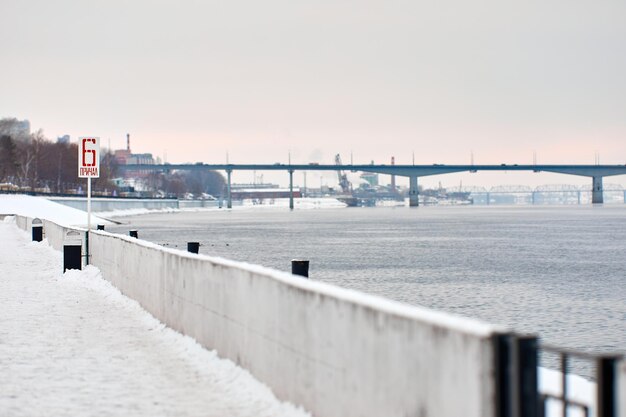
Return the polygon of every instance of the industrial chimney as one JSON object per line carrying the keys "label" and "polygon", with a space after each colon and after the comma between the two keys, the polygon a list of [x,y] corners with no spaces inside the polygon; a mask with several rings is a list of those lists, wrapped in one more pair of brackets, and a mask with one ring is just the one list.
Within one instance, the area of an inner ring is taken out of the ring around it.
{"label": "industrial chimney", "polygon": [[131,153],[130,144],[130,135],[131,134],[127,133],[127,150],[129,154]]}

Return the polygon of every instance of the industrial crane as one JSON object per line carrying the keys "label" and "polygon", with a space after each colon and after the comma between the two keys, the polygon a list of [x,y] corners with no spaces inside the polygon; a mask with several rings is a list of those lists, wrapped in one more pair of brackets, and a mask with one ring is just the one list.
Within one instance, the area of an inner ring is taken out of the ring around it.
{"label": "industrial crane", "polygon": [[[351,184],[348,180],[347,178],[347,174],[340,169],[338,169],[337,172],[338,177],[339,185],[341,188],[343,193],[347,194],[351,193]],[[339,166],[343,165],[341,159],[340,154],[336,154],[335,159],[335,165]]]}

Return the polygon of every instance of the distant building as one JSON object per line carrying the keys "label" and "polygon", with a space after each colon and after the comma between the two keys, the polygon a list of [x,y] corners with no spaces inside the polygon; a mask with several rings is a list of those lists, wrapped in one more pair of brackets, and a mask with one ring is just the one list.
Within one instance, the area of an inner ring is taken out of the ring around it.
{"label": "distant building", "polygon": [[378,174],[374,173],[364,173],[359,177],[363,180],[367,182],[370,186],[374,187],[379,185],[379,181]]}
{"label": "distant building", "polygon": [[114,156],[117,163],[121,165],[126,165],[128,160],[131,156],[130,143],[130,136],[131,135],[127,134],[127,145],[126,149],[119,149],[114,151]]}
{"label": "distant building", "polygon": [[[257,199],[261,200],[266,199],[289,198],[291,193],[288,188],[244,188],[240,189],[233,189],[231,193],[233,199],[239,200],[248,199]],[[302,198],[302,191],[298,188],[294,188],[293,193],[294,198]]]}
{"label": "distant building", "polygon": [[126,164],[141,164],[154,165],[155,161],[151,153],[143,153],[141,154],[130,154],[130,155],[126,160]]}
{"label": "distant building", "polygon": [[117,163],[121,165],[126,165],[128,160],[131,156],[131,152],[126,149],[119,149],[114,151],[114,156]]}
{"label": "distant building", "polygon": [[70,142],[70,136],[66,134],[66,135],[61,136],[57,137],[57,143],[62,144],[69,144]]}
{"label": "distant building", "polygon": [[[132,154],[130,147],[130,135],[127,133],[127,145],[126,149],[119,149],[114,151],[114,155],[116,162],[120,165],[138,164],[151,165],[156,164],[152,154],[150,153]],[[145,177],[151,172],[146,170],[134,170],[130,171],[125,171],[125,178],[134,177]]]}
{"label": "distant building", "polygon": [[278,184],[266,183],[255,183],[253,184],[232,184],[231,188],[232,190],[247,189],[278,189],[280,188]]}

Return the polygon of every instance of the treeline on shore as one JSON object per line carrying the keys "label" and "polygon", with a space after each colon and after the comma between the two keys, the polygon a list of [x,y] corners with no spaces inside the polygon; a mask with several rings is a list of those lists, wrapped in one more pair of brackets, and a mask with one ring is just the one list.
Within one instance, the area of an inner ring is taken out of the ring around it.
{"label": "treeline on shore", "polygon": [[[17,191],[58,194],[84,194],[86,187],[85,179],[78,178],[78,144],[60,140],[54,141],[45,137],[41,129],[31,133],[20,127],[21,122],[14,118],[2,118],[0,122],[0,191]],[[92,180],[92,187],[95,195],[131,195],[149,197],[183,197],[191,194],[198,196],[204,194],[221,195],[225,182],[222,175],[213,171],[192,174],[180,171],[168,172],[137,173],[133,178],[122,180],[118,164],[111,149],[102,148],[100,164],[100,177]]]}

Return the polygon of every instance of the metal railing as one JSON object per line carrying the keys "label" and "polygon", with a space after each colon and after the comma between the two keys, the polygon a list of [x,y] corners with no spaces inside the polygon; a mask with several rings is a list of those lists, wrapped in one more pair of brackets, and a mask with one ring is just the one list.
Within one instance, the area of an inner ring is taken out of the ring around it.
{"label": "metal railing", "polygon": [[618,354],[597,354],[573,350],[547,344],[541,344],[538,348],[542,351],[557,355],[559,360],[561,377],[561,390],[559,394],[539,392],[540,404],[538,417],[546,417],[546,406],[550,400],[560,401],[562,405],[562,417],[567,417],[569,409],[580,409],[585,417],[591,417],[590,405],[571,398],[567,379],[570,369],[571,361],[575,358],[593,363],[594,372],[593,379],[596,385],[595,417],[617,417],[617,401],[618,397],[617,384],[617,367],[622,355]]}

